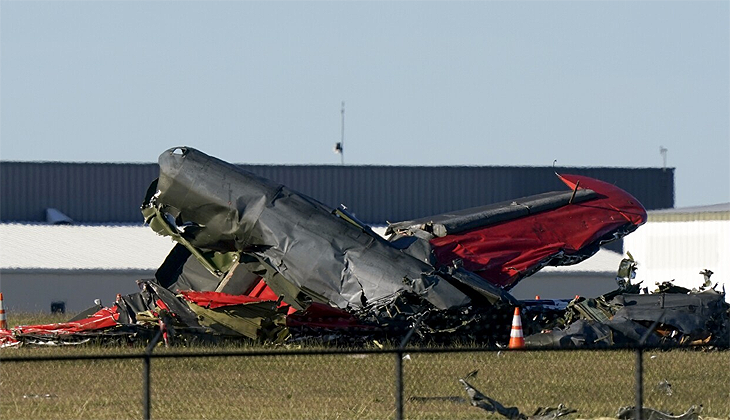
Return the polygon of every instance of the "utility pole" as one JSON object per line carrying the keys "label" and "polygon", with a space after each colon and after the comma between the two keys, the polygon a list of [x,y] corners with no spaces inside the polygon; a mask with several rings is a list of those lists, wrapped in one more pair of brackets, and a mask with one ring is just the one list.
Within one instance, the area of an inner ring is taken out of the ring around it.
{"label": "utility pole", "polygon": [[341,164],[344,165],[344,132],[345,128],[344,127],[345,103],[346,102],[342,101],[341,106],[341,141],[336,143],[334,148],[334,152],[341,155]]}
{"label": "utility pole", "polygon": [[345,114],[345,105],[344,101],[342,101],[341,106],[341,135],[340,148],[341,160],[341,164],[344,165],[344,146]]}

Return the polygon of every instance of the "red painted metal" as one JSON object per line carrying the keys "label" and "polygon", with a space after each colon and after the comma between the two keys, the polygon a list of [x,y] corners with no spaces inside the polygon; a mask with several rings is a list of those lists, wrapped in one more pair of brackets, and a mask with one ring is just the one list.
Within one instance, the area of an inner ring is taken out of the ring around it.
{"label": "red painted metal", "polygon": [[15,333],[32,334],[59,334],[59,335],[93,331],[116,326],[119,315],[115,307],[110,308],[103,308],[98,311],[89,317],[81,320],[62,323],[28,326],[19,326],[12,329]]}
{"label": "red painted metal", "polygon": [[646,222],[646,211],[639,201],[625,191],[613,185],[589,177],[573,175],[557,175],[571,189],[590,189],[598,194],[596,198],[578,203],[571,203],[555,209],[465,232],[432,239],[434,253],[440,265],[450,265],[455,260],[461,260],[464,268],[474,272],[497,286],[509,288],[527,274],[531,274],[552,258],[562,255],[580,255],[601,240],[623,229],[630,231]]}

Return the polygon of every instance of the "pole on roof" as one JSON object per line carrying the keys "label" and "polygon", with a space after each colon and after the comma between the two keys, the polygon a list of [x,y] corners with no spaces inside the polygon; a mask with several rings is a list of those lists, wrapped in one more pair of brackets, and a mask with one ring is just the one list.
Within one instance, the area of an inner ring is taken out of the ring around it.
{"label": "pole on roof", "polygon": [[346,102],[342,101],[341,106],[341,141],[336,143],[335,142],[334,151],[336,154],[340,154],[341,158],[341,165],[344,165],[344,125],[345,103]]}
{"label": "pole on roof", "polygon": [[344,165],[344,146],[345,114],[345,103],[346,102],[342,101],[341,106],[341,139],[340,146],[341,164]]}

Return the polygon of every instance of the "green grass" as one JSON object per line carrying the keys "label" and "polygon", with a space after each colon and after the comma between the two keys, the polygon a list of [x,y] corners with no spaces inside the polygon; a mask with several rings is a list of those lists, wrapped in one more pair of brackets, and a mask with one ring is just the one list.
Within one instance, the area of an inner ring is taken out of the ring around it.
{"label": "green grass", "polygon": [[[395,418],[395,354],[353,354],[346,355],[299,355],[162,359],[152,359],[152,417],[156,419],[384,419]],[[618,407],[634,404],[634,353],[629,351],[563,351],[559,352],[506,352],[410,353],[410,360],[403,360],[405,417],[411,419],[501,418],[456,400],[467,396],[456,379],[477,368],[480,372],[470,383],[484,393],[508,406],[516,406],[529,415],[539,406],[553,406],[562,403],[579,411],[568,418],[615,417]],[[51,419],[55,418],[136,419],[143,417],[143,360],[3,362],[1,357],[140,353],[142,348],[82,346],[78,347],[25,347],[0,351],[0,417],[4,419]],[[694,404],[704,404],[703,417],[727,419],[730,412],[730,351],[675,350],[647,352],[644,357],[645,380],[644,401],[646,406],[679,414]],[[217,347],[171,348],[158,347],[154,353],[179,352],[261,350],[261,346],[228,344]],[[672,383],[673,393],[670,397],[655,387],[661,379]]]}
{"label": "green grass", "polygon": [[38,312],[34,313],[20,312],[21,313],[11,311],[6,314],[8,327],[12,327],[22,325],[36,325],[65,322],[77,315],[74,313],[58,314],[54,314]]}

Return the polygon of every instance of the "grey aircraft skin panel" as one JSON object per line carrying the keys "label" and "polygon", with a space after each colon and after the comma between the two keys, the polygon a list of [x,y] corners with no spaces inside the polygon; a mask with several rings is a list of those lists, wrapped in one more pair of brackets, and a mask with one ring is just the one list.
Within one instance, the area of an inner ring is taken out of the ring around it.
{"label": "grey aircraft skin panel", "polygon": [[411,292],[423,297],[437,308],[442,309],[469,304],[470,298],[438,274],[434,267],[395,248],[370,232],[334,214],[333,210],[311,198],[191,148],[174,148],[166,151],[159,158],[160,174],[155,193],[142,207],[154,207],[174,221],[175,227],[193,247],[222,252],[238,252],[256,259],[259,265],[249,264],[247,268],[266,270],[269,274],[269,286],[295,307],[304,307],[309,300],[320,301],[342,308],[360,308],[371,302],[389,298],[404,292]]}

